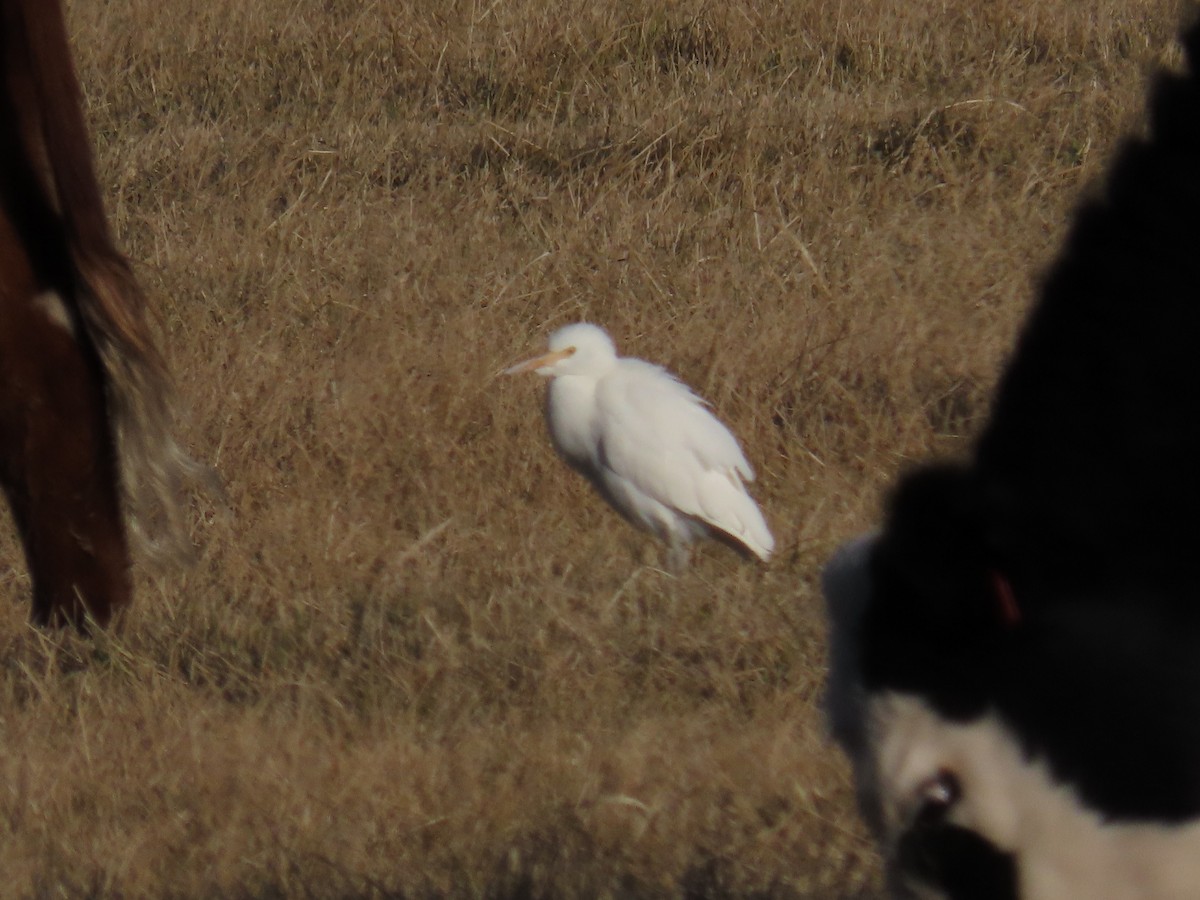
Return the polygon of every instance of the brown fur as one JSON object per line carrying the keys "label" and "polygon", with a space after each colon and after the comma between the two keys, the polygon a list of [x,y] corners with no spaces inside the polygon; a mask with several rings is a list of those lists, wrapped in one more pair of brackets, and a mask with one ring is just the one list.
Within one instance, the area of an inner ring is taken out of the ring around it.
{"label": "brown fur", "polygon": [[[95,173],[59,0],[0,0],[0,36],[3,68],[0,95],[0,478],[13,508],[33,580],[33,619],[37,622],[83,626],[88,617],[102,625],[131,599],[128,543],[123,519],[118,447],[125,458],[126,494],[157,494],[166,525],[178,525],[174,496],[183,457],[169,436],[170,406],[166,371],[148,323],[146,301],[128,263],[112,239]],[[61,300],[64,316],[52,314]]]}

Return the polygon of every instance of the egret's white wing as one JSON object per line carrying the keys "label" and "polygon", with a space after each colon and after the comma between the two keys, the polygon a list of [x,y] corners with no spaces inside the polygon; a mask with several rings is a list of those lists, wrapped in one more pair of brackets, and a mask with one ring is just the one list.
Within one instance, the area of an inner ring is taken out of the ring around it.
{"label": "egret's white wing", "polygon": [[736,439],[692,391],[661,368],[639,360],[622,360],[619,369],[603,379],[596,392],[600,464],[653,500],[737,538],[764,559],[775,543],[758,508],[745,490],[741,480],[753,478],[753,472]]}

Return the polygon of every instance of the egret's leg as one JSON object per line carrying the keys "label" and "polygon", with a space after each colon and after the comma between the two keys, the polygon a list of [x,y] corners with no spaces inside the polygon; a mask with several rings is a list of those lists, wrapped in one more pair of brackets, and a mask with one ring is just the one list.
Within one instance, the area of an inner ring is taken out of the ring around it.
{"label": "egret's leg", "polygon": [[668,562],[668,568],[672,573],[677,575],[687,570],[690,562],[690,547],[688,542],[675,538],[669,543]]}

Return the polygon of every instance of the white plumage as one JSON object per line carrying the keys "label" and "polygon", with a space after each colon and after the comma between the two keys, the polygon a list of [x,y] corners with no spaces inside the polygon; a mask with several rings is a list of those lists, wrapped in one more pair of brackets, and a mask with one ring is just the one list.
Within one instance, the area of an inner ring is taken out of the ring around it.
{"label": "white plumage", "polygon": [[602,328],[585,322],[559,328],[549,339],[549,353],[509,368],[506,375],[534,371],[550,379],[545,414],[555,448],[570,465],[581,472],[624,517],[668,542],[677,564],[686,561],[689,542],[712,533],[728,537],[765,562],[775,543],[760,510],[743,485],[755,476],[736,439],[688,387],[662,368],[639,359],[618,357],[612,340]]}

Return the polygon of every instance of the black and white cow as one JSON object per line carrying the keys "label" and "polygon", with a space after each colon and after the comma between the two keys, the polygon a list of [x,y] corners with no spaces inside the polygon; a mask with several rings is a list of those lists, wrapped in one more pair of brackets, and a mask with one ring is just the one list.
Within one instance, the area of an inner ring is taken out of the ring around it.
{"label": "black and white cow", "polygon": [[900,481],[879,531],[841,548],[825,571],[832,640],[827,704],[833,733],[853,761],[861,810],[878,837],[894,893],[909,897],[1153,900],[1200,897],[1200,21],[1184,32],[1185,71],[1159,75],[1150,96],[1148,134],[1124,144],[1099,191],[1081,206],[998,390],[987,426],[967,463],[926,466]]}

